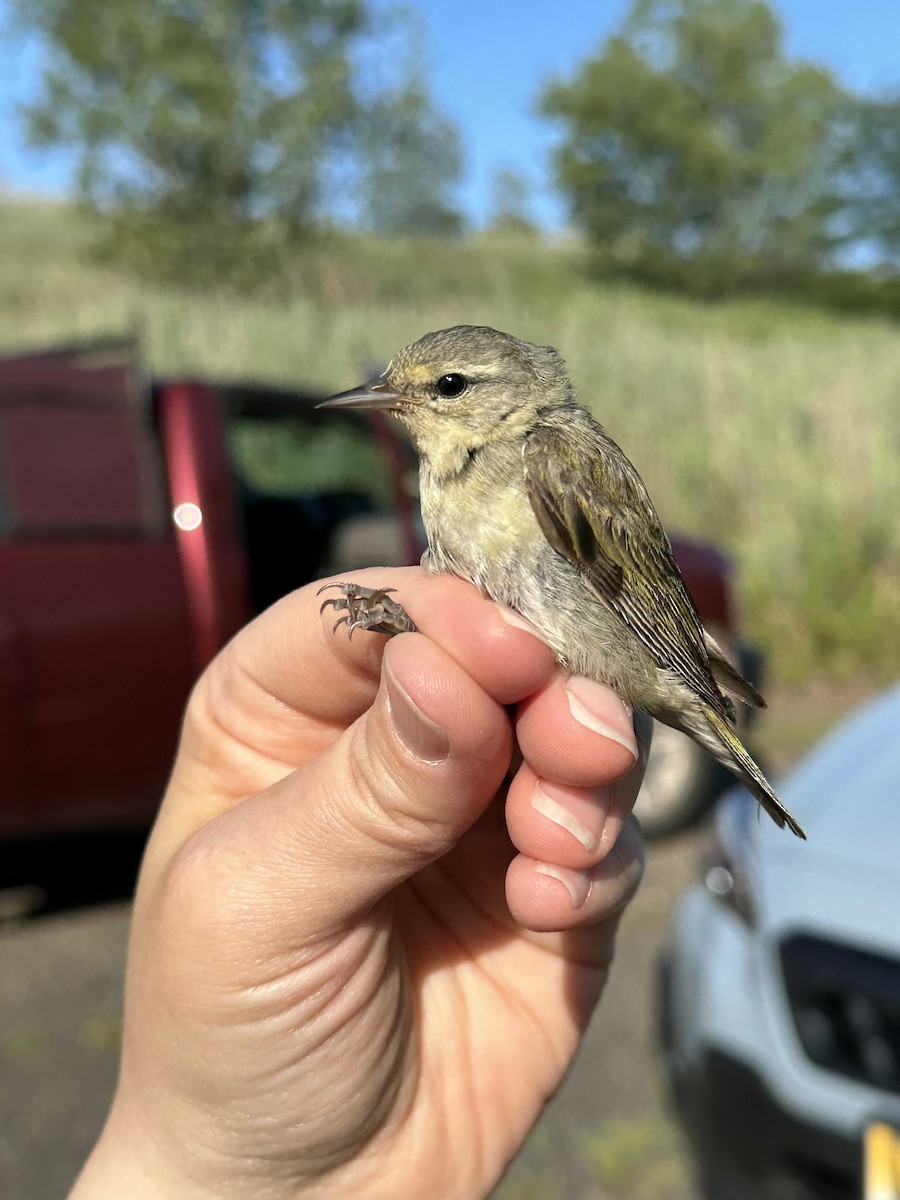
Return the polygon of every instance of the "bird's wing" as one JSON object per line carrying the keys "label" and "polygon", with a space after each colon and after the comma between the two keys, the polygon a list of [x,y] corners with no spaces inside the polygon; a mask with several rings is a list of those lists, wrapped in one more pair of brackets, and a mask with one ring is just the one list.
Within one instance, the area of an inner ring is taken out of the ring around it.
{"label": "bird's wing", "polygon": [[639,637],[658,665],[674,672],[721,715],[729,718],[731,707],[717,687],[711,673],[700,619],[677,566],[667,537],[636,469],[589,416],[576,409],[566,428],[540,422],[527,437],[524,453],[525,480],[530,501],[540,526],[552,547],[576,567],[589,587]]}

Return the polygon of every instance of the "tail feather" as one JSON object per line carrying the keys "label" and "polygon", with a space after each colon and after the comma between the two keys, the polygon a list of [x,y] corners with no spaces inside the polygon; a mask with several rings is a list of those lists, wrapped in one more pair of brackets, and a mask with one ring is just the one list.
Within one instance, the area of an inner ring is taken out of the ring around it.
{"label": "tail feather", "polygon": [[805,840],[806,836],[802,828],[777,797],[763,774],[731,727],[720,715],[704,705],[703,714],[710,729],[702,741],[718,760],[740,779],[756,798],[781,829],[786,826],[797,836]]}
{"label": "tail feather", "polygon": [[725,656],[721,648],[705,628],[703,634],[705,647],[708,655],[710,670],[717,684],[722,688],[730,692],[748,706],[756,708],[766,708],[766,702],[753,685],[741,675]]}

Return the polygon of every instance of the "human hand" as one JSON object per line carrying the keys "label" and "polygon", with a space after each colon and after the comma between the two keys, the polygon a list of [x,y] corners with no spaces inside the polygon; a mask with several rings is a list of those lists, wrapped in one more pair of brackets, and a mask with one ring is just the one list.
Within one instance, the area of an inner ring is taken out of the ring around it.
{"label": "human hand", "polygon": [[631,717],[611,690],[584,680],[567,681],[548,648],[517,619],[460,580],[410,568],[356,573],[361,583],[393,586],[422,633],[392,638],[336,630],[330,608],[320,617],[315,585],[292,594],[242,631],[205,671],[191,697],[173,775],[141,869],[131,938],[120,1084],[106,1128],[73,1193],[73,1198],[260,1197],[480,1197],[495,1183],[566,1072],[606,978],[618,916],[641,877],[640,838],[628,816],[640,781]]}

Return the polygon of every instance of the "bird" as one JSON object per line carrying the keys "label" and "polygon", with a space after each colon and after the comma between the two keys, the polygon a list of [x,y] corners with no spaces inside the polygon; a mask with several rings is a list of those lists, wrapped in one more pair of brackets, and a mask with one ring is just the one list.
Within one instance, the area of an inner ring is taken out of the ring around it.
{"label": "bird", "polygon": [[[780,800],[735,731],[733,697],[752,707],[766,707],[758,691],[732,666],[702,622],[675,559],[666,532],[637,469],[594,416],[578,402],[564,359],[553,346],[533,344],[486,326],[462,325],[428,333],[397,353],[380,376],[322,402],[319,407],[386,411],[405,425],[419,457],[421,512],[427,539],[422,566],[466,578],[492,599],[513,609],[538,629],[566,670],[611,686],[626,704],[689,735],[738,778],[776,822],[805,840],[805,832]],[[334,583],[342,595],[323,601],[344,614],[337,622],[388,634],[417,628],[389,591]]]}

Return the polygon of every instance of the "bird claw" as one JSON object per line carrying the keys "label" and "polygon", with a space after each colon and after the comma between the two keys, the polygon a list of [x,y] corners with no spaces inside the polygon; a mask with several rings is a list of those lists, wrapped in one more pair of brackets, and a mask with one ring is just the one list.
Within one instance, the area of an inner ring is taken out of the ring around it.
{"label": "bird claw", "polygon": [[320,614],[330,607],[342,614],[333,626],[333,633],[342,625],[346,625],[351,639],[354,631],[360,629],[392,636],[403,632],[417,632],[417,628],[401,605],[389,597],[394,588],[369,588],[353,583],[332,582],[324,585],[318,590],[317,595],[333,587],[341,592],[341,597],[328,597],[320,605]]}

